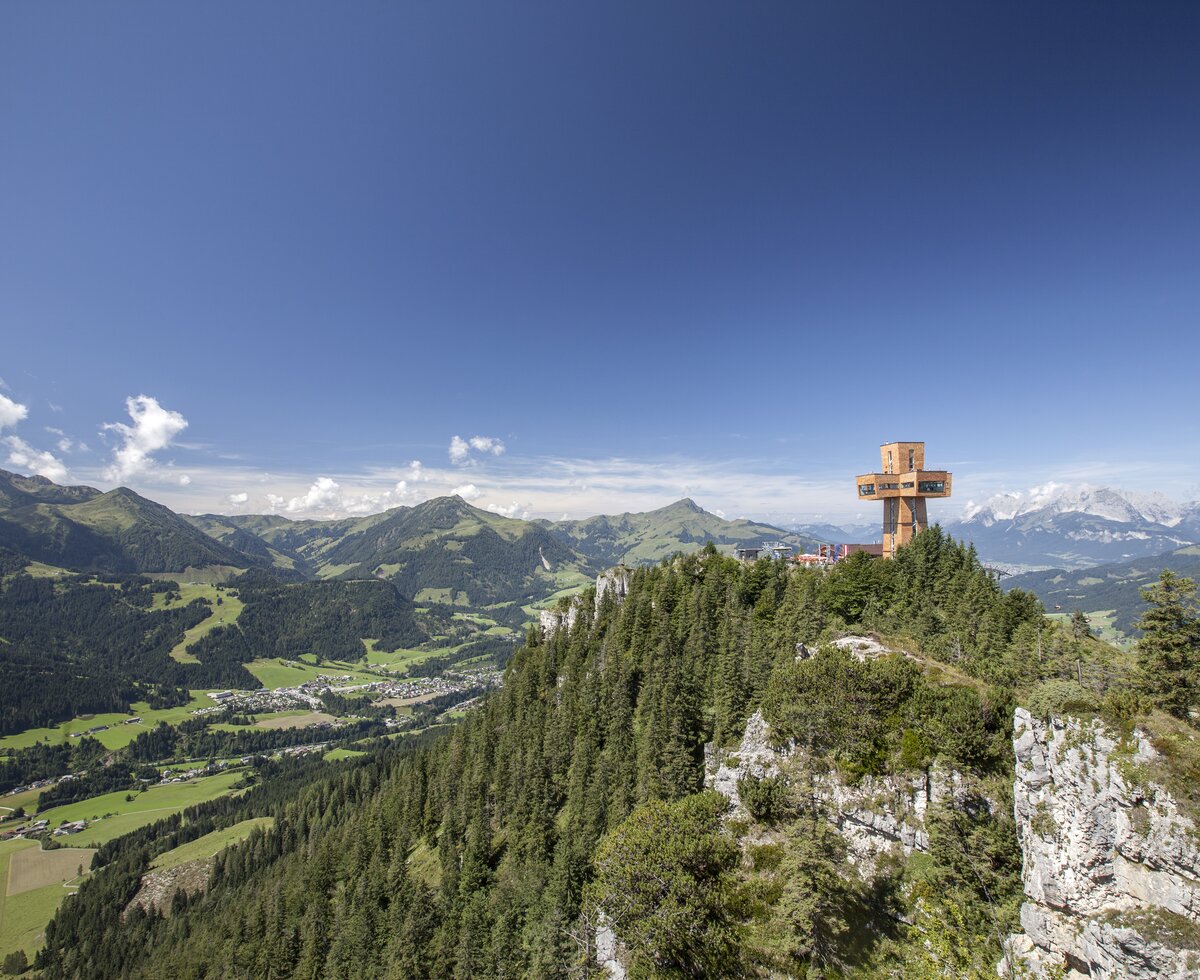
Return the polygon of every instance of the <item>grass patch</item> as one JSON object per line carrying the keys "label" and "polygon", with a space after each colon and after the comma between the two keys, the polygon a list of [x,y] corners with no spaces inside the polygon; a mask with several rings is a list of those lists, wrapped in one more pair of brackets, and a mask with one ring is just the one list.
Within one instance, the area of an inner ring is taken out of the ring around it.
{"label": "grass patch", "polygon": [[[180,598],[170,603],[163,602],[165,594],[155,594],[155,608],[168,608],[188,604],[198,598],[204,598],[210,602],[212,611],[208,618],[186,631],[183,638],[170,652],[172,659],[182,663],[199,663],[198,659],[187,651],[187,647],[199,640],[213,629],[234,623],[245,606],[240,599],[213,585],[189,583],[180,585]],[[216,604],[219,597],[221,604]]]}
{"label": "grass patch", "polygon": [[132,800],[126,800],[127,791],[120,791],[49,809],[39,815],[53,828],[65,821],[86,820],[90,822],[86,829],[70,838],[73,844],[96,846],[190,806],[230,793],[243,774],[239,771],[198,778],[180,783],[153,786],[144,792],[132,794]]}
{"label": "grass patch", "polygon": [[[24,950],[30,959],[43,943],[45,926],[51,919],[61,903],[73,890],[57,880],[39,887],[28,889],[12,896],[7,895],[11,860],[26,851],[39,850],[37,842],[22,840],[0,842],[0,958],[19,949]],[[90,863],[90,857],[82,863],[86,866]]]}
{"label": "grass patch", "polygon": [[266,718],[256,723],[254,727],[261,729],[292,729],[309,727],[322,724],[331,723],[336,720],[335,716],[324,712],[312,711],[313,712],[287,713],[278,713],[276,717]]}
{"label": "grass patch", "polygon": [[144,572],[140,573],[149,578],[160,581],[173,581],[180,585],[211,584],[223,583],[243,573],[246,569],[242,567],[226,565],[210,565],[198,568],[189,567],[180,572]]}
{"label": "grass patch", "polygon": [[426,587],[418,591],[414,597],[414,602],[421,603],[433,603],[447,605],[453,605],[453,590],[449,588],[430,588]]}
{"label": "grass patch", "polygon": [[376,649],[376,640],[363,640],[366,650],[366,658],[368,665],[385,668],[391,671],[407,671],[409,667],[439,656],[445,655],[446,649],[425,650],[414,648],[401,648],[391,652],[387,652]]}
{"label": "grass patch", "polygon": [[1172,949],[1200,950],[1200,925],[1181,915],[1160,907],[1133,909],[1121,912],[1111,911],[1102,914],[1101,919],[1116,927],[1132,929],[1144,938]]}
{"label": "grass patch", "polygon": [[68,570],[36,561],[28,564],[25,569],[25,573],[34,578],[55,578],[67,575],[73,575],[74,573]]}
{"label": "grass patch", "polygon": [[351,679],[348,683],[372,681],[380,679],[378,674],[363,671],[361,665],[354,665],[342,662],[327,662],[318,667],[307,662],[289,661],[278,658],[256,660],[246,664],[247,669],[267,688],[295,687],[308,681],[314,681],[321,675],[332,675],[336,676],[349,675]]}
{"label": "grass patch", "polygon": [[[110,726],[108,730],[92,735],[108,749],[117,749],[126,746],[142,732],[151,729],[160,722],[177,724],[188,718],[193,710],[202,707],[210,707],[214,704],[205,691],[192,690],[188,705],[163,709],[151,710],[146,702],[139,702],[132,705],[129,713],[107,713],[77,718],[53,727],[32,729],[0,738],[0,751],[30,747],[40,741],[55,743],[67,741],[72,733],[85,733],[90,728],[105,725]],[[141,724],[124,724],[131,717],[141,717]]]}
{"label": "grass patch", "polygon": [[367,754],[366,752],[339,747],[325,753],[323,757],[325,761],[337,761],[350,758],[360,757]]}
{"label": "grass patch", "polygon": [[95,849],[67,847],[43,850],[39,847],[19,850],[11,855],[5,892],[8,898],[53,884],[62,884],[81,877],[90,868]]}
{"label": "grass patch", "polygon": [[37,801],[42,789],[31,789],[18,794],[0,797],[0,820],[7,818],[19,808],[23,808],[26,812],[31,814],[36,811]]}
{"label": "grass patch", "polygon": [[274,817],[262,817],[245,820],[228,828],[215,831],[161,854],[153,861],[151,868],[157,870],[169,869],[191,861],[209,859],[227,847],[240,843],[249,837],[252,831],[257,828],[265,830],[274,826]]}
{"label": "grass patch", "polygon": [[1185,813],[1200,824],[1200,741],[1195,730],[1184,722],[1160,712],[1156,712],[1137,724],[1145,729],[1160,757],[1145,767],[1147,776],[1153,781],[1165,786]]}
{"label": "grass patch", "polygon": [[441,865],[437,853],[424,840],[413,849],[407,860],[409,872],[434,890],[440,888],[441,882]]}

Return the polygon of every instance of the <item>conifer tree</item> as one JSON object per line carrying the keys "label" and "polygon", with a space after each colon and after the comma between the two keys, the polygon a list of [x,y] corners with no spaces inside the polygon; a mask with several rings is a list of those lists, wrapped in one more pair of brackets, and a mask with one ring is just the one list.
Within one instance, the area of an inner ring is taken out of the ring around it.
{"label": "conifer tree", "polygon": [[1185,718],[1195,698],[1197,672],[1200,667],[1200,619],[1197,615],[1196,586],[1192,579],[1177,577],[1171,570],[1164,569],[1157,584],[1142,589],[1142,596],[1150,604],[1137,625],[1143,634],[1137,645],[1137,651],[1144,689],[1160,706],[1178,717]]}

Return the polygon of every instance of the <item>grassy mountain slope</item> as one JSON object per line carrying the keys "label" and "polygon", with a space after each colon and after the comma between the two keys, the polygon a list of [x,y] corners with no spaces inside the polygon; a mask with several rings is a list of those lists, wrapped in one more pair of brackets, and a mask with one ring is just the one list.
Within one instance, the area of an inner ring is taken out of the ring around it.
{"label": "grassy mountain slope", "polygon": [[167,508],[122,487],[104,494],[89,487],[59,487],[52,483],[0,472],[0,545],[31,559],[75,570],[123,572],[169,572],[215,565],[243,568],[267,562],[248,556],[213,539]]}
{"label": "grassy mountain slope", "polygon": [[394,582],[405,594],[418,595],[427,590],[445,595],[445,600],[478,606],[538,600],[566,585],[579,583],[595,574],[596,567],[537,524],[498,516],[471,506],[456,496],[432,499],[412,508],[397,508],[365,527],[357,528],[321,553],[326,568],[344,577],[379,576]]}
{"label": "grassy mountain slope", "polygon": [[[327,521],[292,521],[281,517],[253,515],[230,517],[206,516],[192,519],[205,531],[231,543],[245,541],[241,535],[252,535],[267,547],[277,566],[289,560],[297,568],[322,578],[381,578],[393,582],[403,593],[427,601],[438,601],[476,607],[537,601],[565,587],[582,584],[596,573],[597,566],[538,523],[507,518],[473,507],[458,497],[439,497],[412,507],[400,507],[367,517]],[[237,545],[248,551],[250,543]]]}
{"label": "grassy mountain slope", "polygon": [[546,522],[545,526],[567,544],[603,565],[650,563],[680,551],[687,552],[698,550],[710,540],[727,551],[737,546],[760,544],[765,541],[785,543],[802,550],[816,543],[813,537],[742,519],[730,521],[702,509],[691,498],[686,498],[654,511],[607,516],[602,515],[578,521]]}
{"label": "grassy mountain slope", "polygon": [[1005,580],[1004,588],[1020,588],[1035,593],[1051,612],[1068,613],[1076,609],[1091,614],[1109,614],[1094,618],[1122,637],[1130,637],[1136,634],[1136,623],[1146,607],[1139,590],[1156,582],[1163,569],[1169,569],[1182,576],[1200,580],[1200,546],[1193,545],[1166,554],[1077,570],[1054,569],[1047,571],[1022,574]]}
{"label": "grassy mountain slope", "polygon": [[284,550],[271,546],[264,537],[239,525],[236,518],[209,514],[196,516],[184,515],[186,520],[201,531],[225,545],[243,554],[257,558],[277,569],[296,573],[303,577],[310,577],[314,574],[308,562],[296,552],[289,549]]}

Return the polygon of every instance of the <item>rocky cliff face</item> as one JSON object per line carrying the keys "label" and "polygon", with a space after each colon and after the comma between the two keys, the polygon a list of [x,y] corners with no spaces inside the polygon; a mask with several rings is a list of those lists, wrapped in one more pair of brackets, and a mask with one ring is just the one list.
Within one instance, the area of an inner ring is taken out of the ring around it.
{"label": "rocky cliff face", "polygon": [[596,582],[595,611],[598,616],[602,600],[606,592],[612,590],[618,603],[628,595],[630,583],[630,571],[623,564],[598,575]]}
{"label": "rocky cliff face", "polygon": [[1116,978],[1197,977],[1200,973],[1200,862],[1196,826],[1165,788],[1145,779],[1145,767],[1159,757],[1147,738],[1137,733],[1121,741],[1099,723],[1067,718],[1044,722],[1019,708],[1014,719],[1014,748],[1016,756],[1015,809],[1023,853],[1025,902],[1020,916],[1024,934],[1013,939],[1013,952],[1036,977],[1066,965],[1069,977]]}
{"label": "rocky cliff face", "polygon": [[[567,602],[552,609],[539,611],[539,624],[543,635],[547,636],[559,629],[569,630],[574,627],[581,609],[582,598],[575,596]],[[622,602],[629,592],[629,569],[624,566],[619,566],[597,575],[594,613],[599,614],[602,599],[606,592],[612,591],[617,602]]]}
{"label": "rocky cliff face", "polygon": [[139,889],[121,914],[124,920],[136,906],[147,913],[154,911],[169,917],[175,893],[182,891],[190,895],[206,893],[214,860],[210,857],[187,862],[172,868],[151,871],[142,877]]}
{"label": "rocky cliff face", "polygon": [[883,855],[897,849],[905,855],[928,851],[929,841],[925,820],[930,805],[966,790],[968,781],[960,774],[935,769],[926,774],[864,778],[850,786],[835,772],[815,771],[787,750],[778,750],[771,746],[769,726],[758,712],[748,720],[742,741],[736,753],[720,753],[709,746],[705,784],[730,799],[736,815],[745,816],[736,784],[745,777],[765,778],[777,775],[785,768],[815,801],[847,841],[849,858],[866,879],[873,876],[876,862]]}
{"label": "rocky cliff face", "polygon": [[541,610],[539,614],[539,624],[543,635],[546,636],[563,627],[568,631],[573,628],[577,620],[579,612],[579,603],[573,599],[565,608],[559,608],[548,610]]}

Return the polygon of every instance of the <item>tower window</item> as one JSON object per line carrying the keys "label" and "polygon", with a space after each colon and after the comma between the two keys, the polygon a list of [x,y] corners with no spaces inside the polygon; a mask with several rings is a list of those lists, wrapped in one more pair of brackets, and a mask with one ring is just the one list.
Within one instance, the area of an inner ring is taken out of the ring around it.
{"label": "tower window", "polygon": [[915,452],[912,448],[909,451],[908,470],[912,472],[915,468]]}

